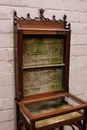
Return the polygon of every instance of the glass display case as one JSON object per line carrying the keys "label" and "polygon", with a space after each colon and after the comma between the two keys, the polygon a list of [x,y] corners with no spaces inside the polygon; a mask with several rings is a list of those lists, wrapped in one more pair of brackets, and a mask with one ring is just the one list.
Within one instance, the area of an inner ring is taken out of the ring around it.
{"label": "glass display case", "polygon": [[28,130],[53,130],[57,128],[61,130],[65,129],[64,128],[64,125],[69,125],[74,129],[74,125],[80,130],[86,130],[86,126],[87,106],[86,102],[69,93],[69,64],[70,42],[70,36],[71,32],[70,28],[70,24],[67,24],[66,17],[66,15],[64,15],[63,20],[56,20],[54,15],[52,20],[48,19],[50,18],[45,18],[43,14],[45,10],[41,9],[39,11],[40,17],[35,17],[35,19],[30,19],[30,14],[27,14],[27,18],[19,17],[18,17],[16,12],[14,12],[14,42],[15,64],[15,82],[16,94],[17,116],[17,124],[18,130],[22,130],[23,123],[25,125],[25,129]]}

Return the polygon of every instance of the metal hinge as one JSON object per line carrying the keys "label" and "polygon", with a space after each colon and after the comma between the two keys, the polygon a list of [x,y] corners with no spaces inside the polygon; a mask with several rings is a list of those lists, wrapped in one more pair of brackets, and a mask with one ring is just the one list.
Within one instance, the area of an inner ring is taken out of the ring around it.
{"label": "metal hinge", "polygon": [[21,92],[18,92],[18,95],[21,96]]}

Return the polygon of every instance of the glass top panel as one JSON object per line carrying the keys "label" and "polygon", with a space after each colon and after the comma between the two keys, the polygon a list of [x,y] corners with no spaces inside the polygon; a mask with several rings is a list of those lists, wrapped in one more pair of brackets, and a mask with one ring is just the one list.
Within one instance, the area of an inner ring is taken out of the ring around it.
{"label": "glass top panel", "polygon": [[78,100],[75,100],[69,96],[64,96],[66,97],[63,97],[51,99],[40,101],[35,102],[31,103],[29,103],[25,104],[25,106],[30,112],[33,116],[35,116],[47,113],[61,110],[69,108],[73,106],[77,106],[83,103],[76,101]]}
{"label": "glass top panel", "polygon": [[64,85],[63,84],[63,78],[64,74],[63,70],[65,70],[61,67],[49,67],[51,68],[47,67],[49,68],[42,68],[32,69],[24,70],[23,73],[23,86],[24,96],[35,94],[43,93],[48,92],[52,92],[62,90]]}
{"label": "glass top panel", "polygon": [[42,65],[58,64],[60,64],[64,63],[64,40],[65,38],[61,36],[55,35],[57,36],[50,35],[52,36],[41,36],[43,35],[36,36],[24,35],[23,40],[23,67],[35,66]]}

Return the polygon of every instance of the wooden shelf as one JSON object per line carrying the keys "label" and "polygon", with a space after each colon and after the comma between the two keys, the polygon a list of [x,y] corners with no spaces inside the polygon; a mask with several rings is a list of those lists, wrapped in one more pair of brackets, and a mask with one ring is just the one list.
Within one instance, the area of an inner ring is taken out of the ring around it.
{"label": "wooden shelf", "polygon": [[27,69],[40,68],[53,67],[61,67],[66,65],[63,63],[61,64],[57,64],[45,65],[38,65],[34,66],[36,65],[28,66],[23,66],[24,71],[25,70]]}

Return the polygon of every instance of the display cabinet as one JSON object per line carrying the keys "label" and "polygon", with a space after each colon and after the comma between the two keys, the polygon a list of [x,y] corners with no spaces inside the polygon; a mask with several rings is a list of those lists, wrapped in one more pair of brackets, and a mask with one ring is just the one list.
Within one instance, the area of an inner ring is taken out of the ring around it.
{"label": "display cabinet", "polygon": [[64,15],[63,19],[56,20],[55,16],[54,14],[52,20],[49,19],[44,17],[44,10],[40,8],[39,13],[39,17],[35,17],[34,19],[31,19],[30,14],[27,14],[27,18],[22,17],[18,17],[16,11],[14,11],[14,42],[15,64],[15,82],[16,94],[17,118],[17,128],[18,130],[22,130],[23,124],[26,130],[53,130],[57,128],[61,130],[63,130],[65,125],[70,125],[73,130],[77,127],[80,130],[86,130],[87,107],[87,103],[69,92],[69,67],[70,39],[71,32],[70,28],[70,24],[67,24],[66,17],[66,15]]}

